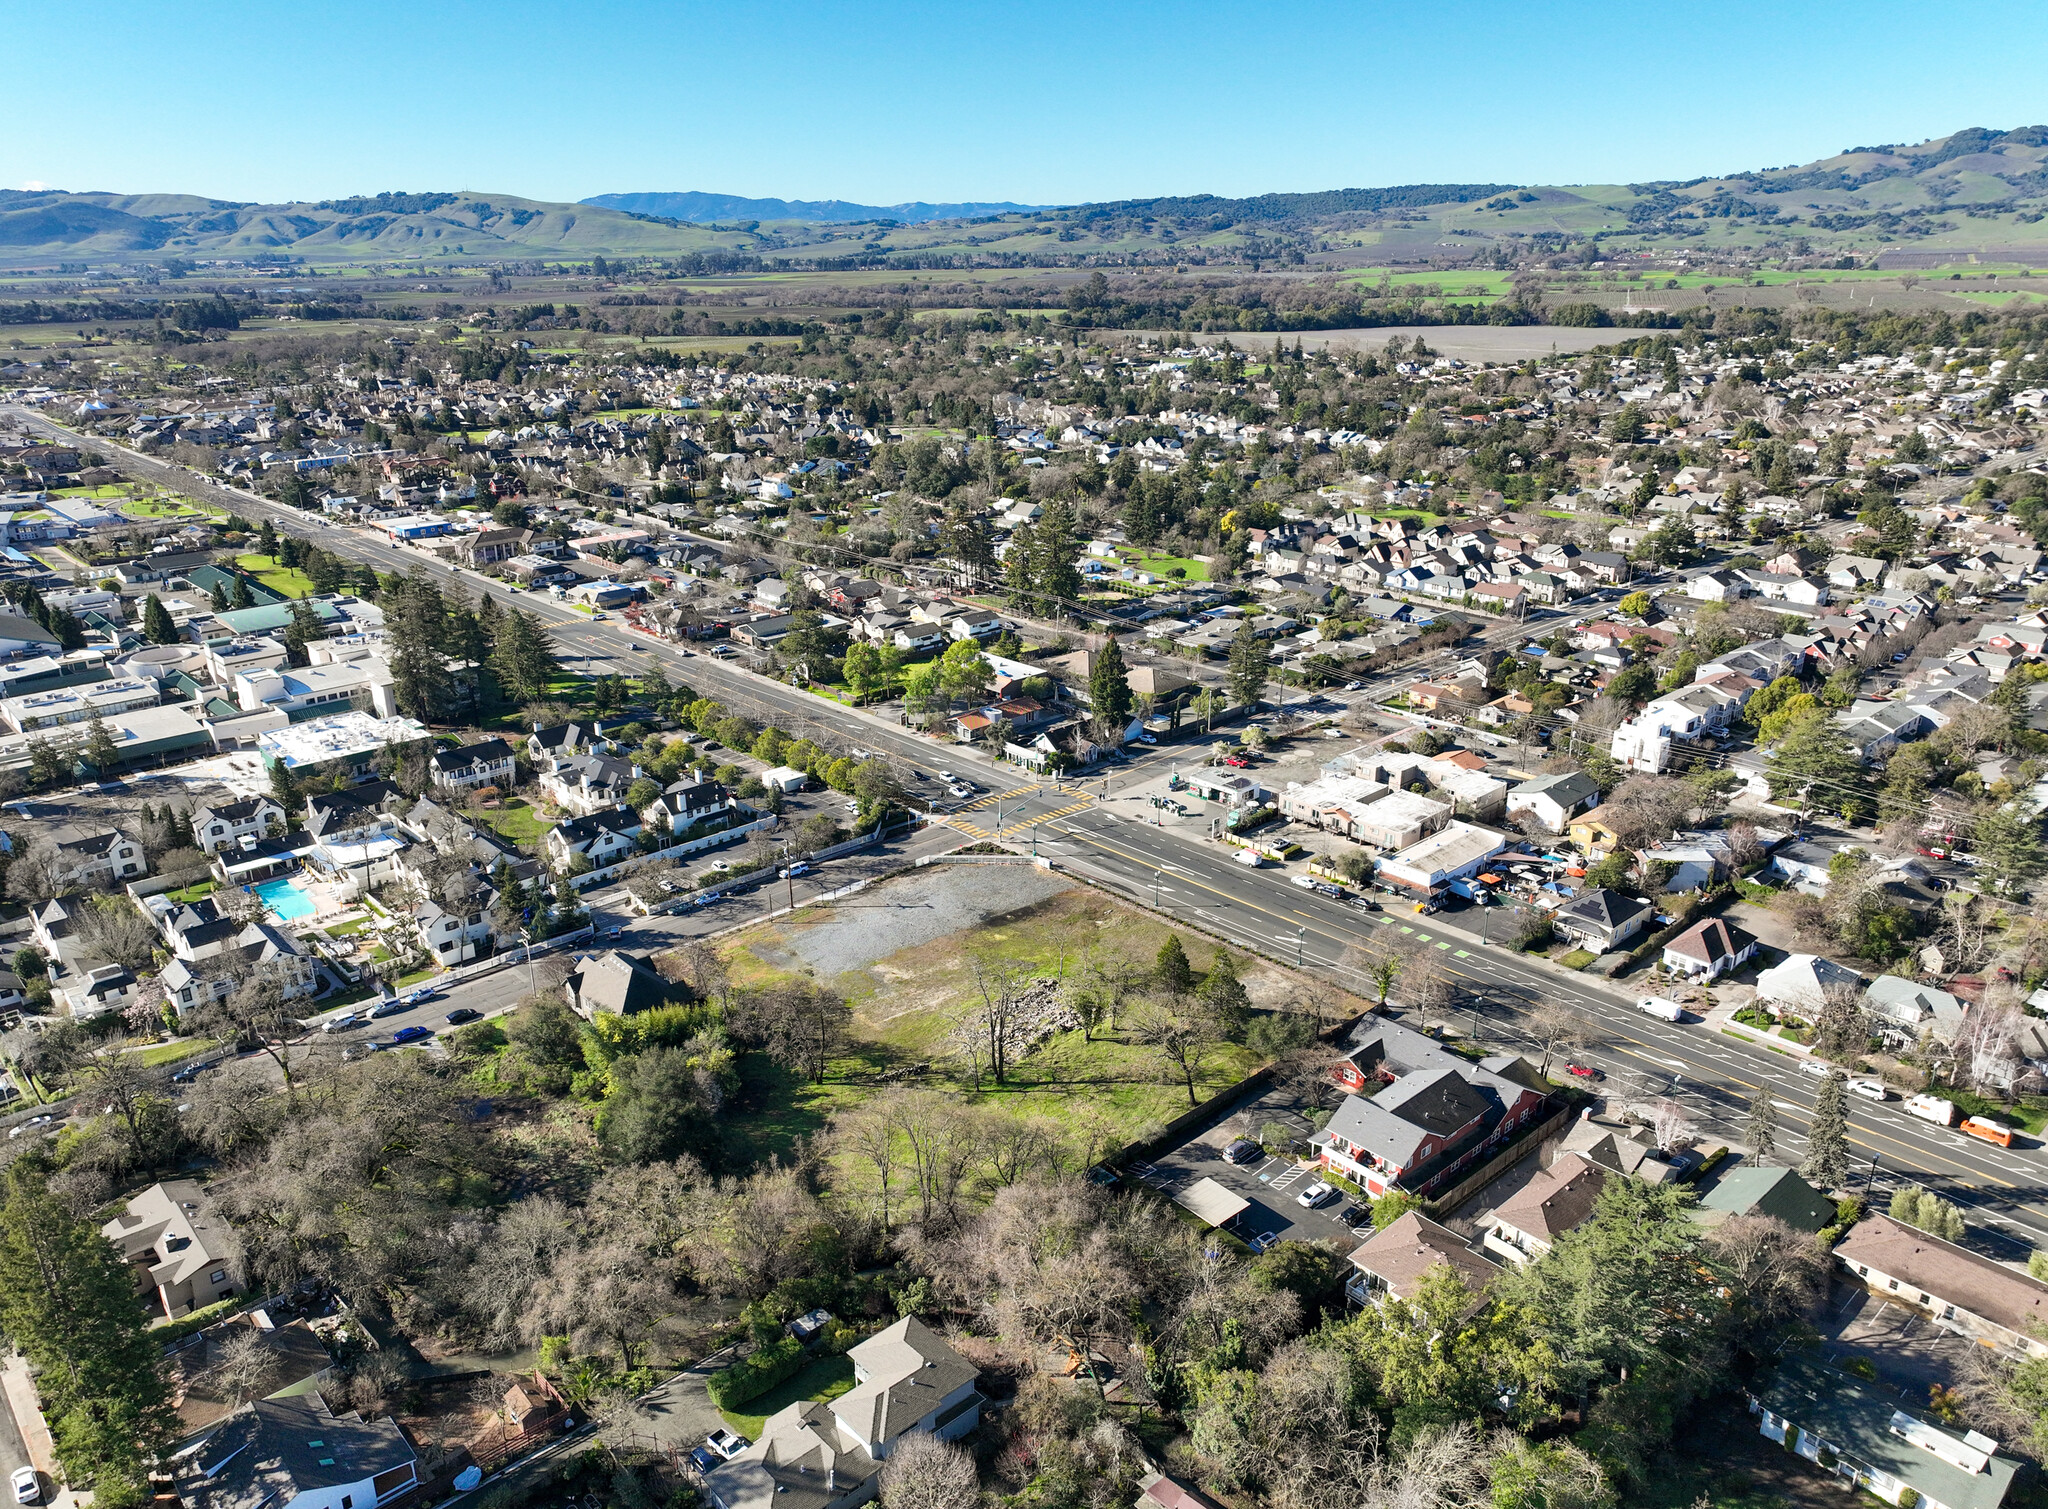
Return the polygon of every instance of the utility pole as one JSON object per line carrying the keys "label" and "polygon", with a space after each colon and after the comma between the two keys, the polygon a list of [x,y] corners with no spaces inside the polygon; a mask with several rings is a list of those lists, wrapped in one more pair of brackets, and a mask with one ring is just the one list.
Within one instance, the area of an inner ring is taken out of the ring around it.
{"label": "utility pole", "polygon": [[1159,905],[1160,870],[1155,867],[1153,879],[1153,905],[1156,911]]}
{"label": "utility pole", "polygon": [[1304,967],[1305,927],[1297,924],[1297,968]]}

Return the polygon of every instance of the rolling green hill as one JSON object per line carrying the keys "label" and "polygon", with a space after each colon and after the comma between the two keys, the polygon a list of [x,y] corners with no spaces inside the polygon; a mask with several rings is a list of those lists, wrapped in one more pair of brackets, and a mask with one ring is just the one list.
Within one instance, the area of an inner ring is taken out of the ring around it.
{"label": "rolling green hill", "polygon": [[844,215],[867,207],[820,203],[816,220],[795,215],[729,223],[687,221],[616,206],[686,204],[695,215],[718,205],[785,204],[692,193],[603,195],[610,203],[557,204],[498,193],[400,193],[276,205],[236,203],[185,195],[0,191],[0,264],[22,267],[53,259],[156,260],[287,256],[325,264],[451,258],[479,261],[730,253],[788,268],[848,271],[913,266],[1068,265],[1105,255],[1145,262],[1354,268],[1416,261],[1521,265],[1596,241],[1611,249],[1715,257],[1856,256],[1892,269],[1982,258],[2048,265],[2048,126],[2001,131],[1973,127],[1925,143],[1860,146],[1812,163],[1679,181],[1541,187],[1486,183],[1415,185],[1230,199],[1208,196],[1138,199],[956,218],[848,224]]}

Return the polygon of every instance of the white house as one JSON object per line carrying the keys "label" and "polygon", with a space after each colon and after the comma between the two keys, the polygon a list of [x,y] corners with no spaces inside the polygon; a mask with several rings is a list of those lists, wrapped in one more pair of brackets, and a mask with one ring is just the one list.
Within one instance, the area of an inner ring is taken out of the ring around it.
{"label": "white house", "polygon": [[1757,977],[1757,1001],[1778,1010],[1789,1010],[1808,1015],[1819,1011],[1828,988],[1839,986],[1862,994],[1863,980],[1858,973],[1825,957],[1811,954],[1792,954],[1778,964],[1760,972]]}
{"label": "white house", "polygon": [[948,1441],[967,1433],[981,1420],[977,1370],[918,1319],[908,1316],[849,1351],[856,1382],[853,1390],[827,1403],[805,1402],[790,1405],[763,1423],[760,1441],[704,1476],[704,1492],[714,1509],[850,1509],[873,1498],[880,1485],[880,1466],[898,1439],[914,1432],[928,1432]]}
{"label": "white house", "polygon": [[1600,795],[1598,786],[1588,774],[1575,771],[1525,781],[1513,787],[1507,794],[1506,813],[1511,818],[1524,812],[1552,833],[1563,832],[1571,818],[1597,804]]}
{"label": "white house", "polygon": [[299,1395],[263,1399],[241,1406],[193,1449],[181,1451],[173,1461],[178,1496],[187,1509],[376,1509],[414,1490],[419,1482],[417,1456],[404,1431],[389,1416],[366,1422],[358,1412],[336,1417],[318,1391]]}
{"label": "white house", "polygon": [[265,838],[284,831],[288,825],[287,817],[282,807],[266,794],[237,800],[207,803],[194,810],[190,819],[196,846],[210,856],[236,844],[243,837]]}

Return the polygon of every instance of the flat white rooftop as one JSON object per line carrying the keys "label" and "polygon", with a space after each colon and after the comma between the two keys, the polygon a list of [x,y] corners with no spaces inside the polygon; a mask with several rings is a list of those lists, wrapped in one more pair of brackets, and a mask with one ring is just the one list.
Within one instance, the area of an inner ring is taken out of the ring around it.
{"label": "flat white rooftop", "polygon": [[414,719],[403,717],[380,719],[356,710],[257,735],[256,746],[264,758],[281,761],[289,770],[350,758],[392,744],[405,744],[428,737],[428,730]]}

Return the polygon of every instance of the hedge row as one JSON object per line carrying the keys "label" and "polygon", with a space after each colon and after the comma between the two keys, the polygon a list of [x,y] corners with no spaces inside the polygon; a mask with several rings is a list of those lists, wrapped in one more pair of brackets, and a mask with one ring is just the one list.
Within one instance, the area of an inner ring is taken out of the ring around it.
{"label": "hedge row", "polygon": [[805,1348],[792,1337],[786,1337],[758,1349],[744,1360],[711,1376],[707,1381],[707,1392],[713,1404],[722,1409],[728,1409],[750,1400],[796,1373],[808,1359]]}

